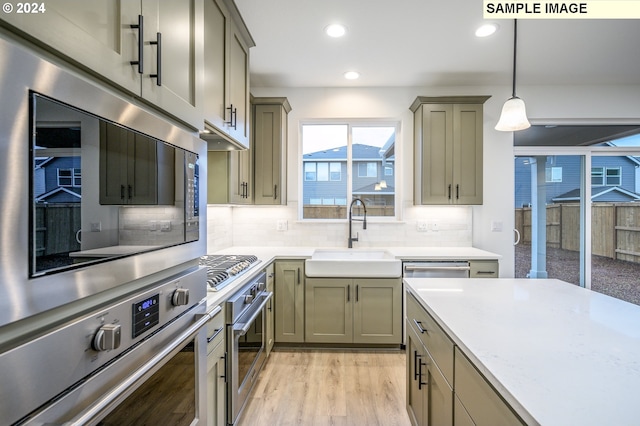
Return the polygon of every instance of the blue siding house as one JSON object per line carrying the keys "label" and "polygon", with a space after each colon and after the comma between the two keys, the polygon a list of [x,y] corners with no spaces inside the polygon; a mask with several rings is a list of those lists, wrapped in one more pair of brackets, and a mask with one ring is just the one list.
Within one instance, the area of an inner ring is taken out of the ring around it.
{"label": "blue siding house", "polygon": [[81,179],[80,156],[70,156],[68,157],[57,157],[37,158],[34,171],[34,194],[36,202],[45,203],[79,203],[81,200]]}
{"label": "blue siding house", "polygon": [[[580,194],[580,178],[581,160],[580,156],[568,155],[562,156],[530,157],[515,157],[515,208],[527,207],[531,202],[531,169],[536,166],[531,163],[537,159],[545,161],[546,203],[578,202]],[[590,174],[592,197],[592,202],[620,202],[639,201],[640,197],[638,185],[638,178],[640,174],[640,158],[629,156],[593,156]]]}
{"label": "blue siding house", "polygon": [[[342,146],[336,148],[305,154],[303,158],[303,205],[346,205],[352,200],[347,200],[347,146]],[[381,154],[379,147],[355,143],[352,147],[352,196],[362,198],[367,205],[393,205],[395,192],[394,185],[395,170],[394,163],[394,156],[384,158]]]}

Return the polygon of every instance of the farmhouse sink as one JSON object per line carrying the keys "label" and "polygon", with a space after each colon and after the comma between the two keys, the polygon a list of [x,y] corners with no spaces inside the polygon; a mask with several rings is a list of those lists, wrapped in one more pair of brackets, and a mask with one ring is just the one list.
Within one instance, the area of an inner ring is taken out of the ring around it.
{"label": "farmhouse sink", "polygon": [[384,249],[319,249],[314,251],[311,258],[305,261],[305,272],[308,277],[362,277],[395,278],[401,276],[401,261]]}

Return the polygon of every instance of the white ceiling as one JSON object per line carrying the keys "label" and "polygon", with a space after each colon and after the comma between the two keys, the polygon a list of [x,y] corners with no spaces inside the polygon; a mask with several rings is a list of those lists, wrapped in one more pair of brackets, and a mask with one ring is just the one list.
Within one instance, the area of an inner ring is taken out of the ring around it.
{"label": "white ceiling", "polygon": [[[513,20],[495,20],[501,27],[495,35],[482,39],[474,36],[475,30],[482,22],[482,0],[311,0],[235,0],[238,7],[256,43],[251,52],[251,87],[343,87],[511,85],[513,42]],[[640,84],[640,20],[518,20],[518,85],[559,85]],[[348,27],[348,34],[340,39],[331,39],[324,34],[323,27],[338,21]],[[343,72],[356,69],[362,77],[354,82],[344,79]]]}

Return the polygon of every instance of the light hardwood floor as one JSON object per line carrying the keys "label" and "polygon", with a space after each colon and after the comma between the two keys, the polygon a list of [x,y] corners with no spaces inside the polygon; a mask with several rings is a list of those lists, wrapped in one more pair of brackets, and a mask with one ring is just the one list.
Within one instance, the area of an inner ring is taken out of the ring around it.
{"label": "light hardwood floor", "polygon": [[271,353],[259,377],[252,395],[238,422],[238,426],[273,425],[367,425],[402,426],[410,424],[405,405],[405,351],[378,351],[290,350],[278,349]]}

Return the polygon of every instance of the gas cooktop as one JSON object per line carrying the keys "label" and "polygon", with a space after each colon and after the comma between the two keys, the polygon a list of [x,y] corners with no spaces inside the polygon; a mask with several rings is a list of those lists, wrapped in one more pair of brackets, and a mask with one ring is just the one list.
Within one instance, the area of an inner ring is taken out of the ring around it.
{"label": "gas cooktop", "polygon": [[251,255],[205,255],[200,258],[200,265],[207,267],[207,281],[210,290],[215,291],[219,290],[226,286],[260,261],[257,256]]}

